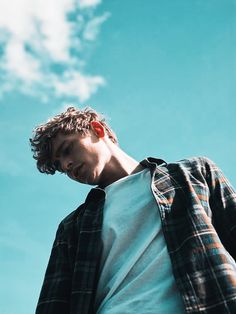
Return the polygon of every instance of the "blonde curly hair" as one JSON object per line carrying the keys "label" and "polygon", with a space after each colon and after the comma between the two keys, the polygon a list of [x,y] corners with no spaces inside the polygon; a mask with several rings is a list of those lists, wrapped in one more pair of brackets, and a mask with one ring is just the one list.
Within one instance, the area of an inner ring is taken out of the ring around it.
{"label": "blonde curly hair", "polygon": [[117,138],[115,134],[105,121],[104,116],[89,107],[80,110],[74,107],[70,107],[66,109],[66,111],[61,113],[50,119],[47,123],[38,126],[33,130],[34,136],[30,140],[31,150],[33,153],[33,157],[37,162],[37,167],[40,172],[53,175],[58,170],[56,165],[52,162],[52,143],[54,139],[58,133],[68,134],[77,133],[84,135],[88,134],[91,127],[90,125],[91,121],[98,121],[104,126],[106,133],[113,143],[118,144]]}

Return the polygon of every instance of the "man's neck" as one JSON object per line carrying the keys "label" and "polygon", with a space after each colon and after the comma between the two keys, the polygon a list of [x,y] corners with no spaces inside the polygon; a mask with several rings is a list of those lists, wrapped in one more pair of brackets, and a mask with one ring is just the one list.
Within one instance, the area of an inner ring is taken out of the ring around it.
{"label": "man's neck", "polygon": [[103,181],[99,186],[103,187],[107,186],[116,181],[122,178],[131,174],[137,173],[143,169],[143,166],[137,161],[127,154],[122,150],[119,147],[114,153],[106,169],[104,174]]}

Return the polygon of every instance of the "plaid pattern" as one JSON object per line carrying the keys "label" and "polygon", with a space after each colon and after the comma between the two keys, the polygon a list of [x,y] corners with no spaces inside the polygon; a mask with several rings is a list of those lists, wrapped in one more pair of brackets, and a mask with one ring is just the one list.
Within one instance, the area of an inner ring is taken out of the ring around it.
{"label": "plaid pattern", "polygon": [[[149,167],[152,174],[152,190],[159,209],[163,231],[173,267],[173,272],[185,306],[186,313],[204,313],[208,314],[223,313],[236,313],[236,268],[235,264],[236,254],[236,194],[232,187],[217,166],[207,158],[195,158],[183,160],[179,162],[167,164],[160,159],[148,158],[140,163],[145,167]],[[93,304],[96,288],[101,247],[102,211],[106,193],[101,189],[94,187],[87,196],[85,203],[63,220],[59,226],[49,262],[36,311],[36,314],[81,314],[94,313]]]}

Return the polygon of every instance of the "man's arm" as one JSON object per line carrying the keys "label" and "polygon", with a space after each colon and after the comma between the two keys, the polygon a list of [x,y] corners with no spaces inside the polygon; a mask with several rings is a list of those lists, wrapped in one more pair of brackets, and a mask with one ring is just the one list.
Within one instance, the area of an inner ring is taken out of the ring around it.
{"label": "man's arm", "polygon": [[36,314],[65,314],[69,313],[69,301],[71,286],[71,273],[69,268],[68,249],[67,243],[64,238],[64,228],[62,222],[58,228],[56,236],[51,253],[44,280],[39,299],[36,310]]}
{"label": "man's arm", "polygon": [[236,199],[236,193],[234,189],[222,172],[216,165],[215,163],[210,160],[206,158],[201,158],[201,163],[203,167],[204,175],[210,191],[210,196],[209,201],[213,216],[212,217],[215,228],[223,244],[230,254],[236,260]]}

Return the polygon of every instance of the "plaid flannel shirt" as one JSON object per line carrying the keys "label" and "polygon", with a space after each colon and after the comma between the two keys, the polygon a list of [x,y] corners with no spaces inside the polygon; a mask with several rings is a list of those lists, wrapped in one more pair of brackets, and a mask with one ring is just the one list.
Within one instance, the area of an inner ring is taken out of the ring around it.
{"label": "plaid flannel shirt", "polygon": [[[234,265],[236,257],[236,194],[232,187],[217,166],[207,158],[202,157],[183,160],[175,163],[168,164],[158,159],[148,158],[140,163],[145,167],[149,167],[152,175],[152,189],[160,214],[163,231],[172,264],[174,276],[184,302],[186,313],[236,313],[236,274]],[[103,206],[105,199],[105,191],[99,188],[93,188],[89,193],[84,204],[68,216],[60,223],[53,246],[36,311],[36,314],[81,314],[94,313],[93,307],[96,288],[101,250],[101,233],[103,217]]]}

